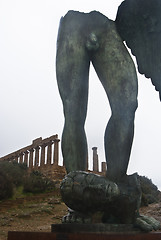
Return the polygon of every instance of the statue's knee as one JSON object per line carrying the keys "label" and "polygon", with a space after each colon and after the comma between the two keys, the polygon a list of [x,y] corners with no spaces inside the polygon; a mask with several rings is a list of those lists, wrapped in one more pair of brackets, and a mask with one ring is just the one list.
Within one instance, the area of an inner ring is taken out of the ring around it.
{"label": "statue's knee", "polygon": [[135,115],[136,109],[137,111],[138,103],[137,99],[135,100],[131,102],[130,101],[127,107],[128,109],[126,110],[130,113],[129,114]]}
{"label": "statue's knee", "polygon": [[123,101],[123,106],[124,112],[128,115],[133,117],[134,115],[135,117],[135,113],[137,109],[138,105],[138,103],[137,98],[132,98],[131,96],[131,99],[130,99],[124,103]]}
{"label": "statue's knee", "polygon": [[134,119],[136,110],[138,106],[137,100],[135,101],[131,101],[126,103],[122,101],[121,104],[119,104],[112,109],[112,115],[115,119],[116,118],[120,120],[123,119],[127,120],[131,120],[133,121]]}

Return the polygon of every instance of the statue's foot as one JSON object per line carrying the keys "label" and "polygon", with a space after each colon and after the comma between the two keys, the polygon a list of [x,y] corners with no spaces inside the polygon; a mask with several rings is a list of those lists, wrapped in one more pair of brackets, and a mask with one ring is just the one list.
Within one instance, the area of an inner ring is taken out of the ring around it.
{"label": "statue's foot", "polygon": [[91,217],[82,213],[76,212],[78,211],[73,211],[72,209],[68,208],[68,214],[63,217],[62,219],[62,223],[81,223],[79,224],[86,223],[91,223]]}
{"label": "statue's foot", "polygon": [[[109,180],[105,177],[90,173],[81,171],[73,171],[68,174],[63,180],[60,187],[62,198],[66,205],[75,211],[69,211],[69,213],[63,218],[63,222],[70,223],[77,223],[94,222],[93,219],[97,214],[97,222],[111,223],[122,223],[133,224],[136,218],[136,212],[138,212],[141,194],[138,186],[137,185],[137,175],[129,176],[125,178],[125,180],[117,184]],[[99,216],[98,212],[103,213]]]}
{"label": "statue's foot", "polygon": [[155,230],[155,231],[160,229],[160,222],[155,219],[152,217],[141,215],[136,219],[136,223],[135,225],[142,230],[148,232]]}
{"label": "statue's foot", "polygon": [[62,198],[66,205],[70,208],[76,210],[74,211],[90,213],[97,211],[101,211],[114,199],[118,197],[120,193],[120,191],[116,183],[110,181],[106,178],[95,174],[81,171],[74,171],[66,175],[62,182],[60,187]]}

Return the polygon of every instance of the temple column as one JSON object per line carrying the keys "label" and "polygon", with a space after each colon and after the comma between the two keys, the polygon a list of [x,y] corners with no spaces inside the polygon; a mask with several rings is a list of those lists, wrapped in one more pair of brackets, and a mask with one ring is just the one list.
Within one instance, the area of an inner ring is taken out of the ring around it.
{"label": "temple column", "polygon": [[15,157],[13,156],[10,158],[10,162],[13,162],[15,159]]}
{"label": "temple column", "polygon": [[48,144],[47,153],[47,165],[50,165],[51,163],[52,147],[53,142],[51,140]]}
{"label": "temple column", "polygon": [[41,154],[40,163],[40,167],[43,167],[45,164],[45,149],[46,145],[45,144],[41,146]]}
{"label": "temple column", "polygon": [[22,151],[20,154],[20,158],[19,163],[22,164],[23,162],[23,157],[24,153]]}
{"label": "temple column", "polygon": [[59,139],[55,139],[54,142],[54,152],[53,161],[54,165],[58,165],[59,157],[59,144],[60,140]]}
{"label": "temple column", "polygon": [[24,152],[25,156],[24,158],[24,162],[28,168],[28,157],[29,151],[28,150]]}
{"label": "temple column", "polygon": [[39,166],[39,151],[40,147],[38,145],[35,149],[35,159],[34,166],[37,166],[35,167]]}
{"label": "temple column", "polygon": [[34,149],[33,148],[28,151],[30,151],[29,160],[29,168],[33,168],[33,155]]}
{"label": "temple column", "polygon": [[99,171],[98,166],[98,160],[97,147],[94,147],[92,148],[93,152],[93,171],[98,172]]}
{"label": "temple column", "polygon": [[106,172],[107,168],[106,162],[103,162],[101,163],[102,167],[101,165],[101,170],[104,174]]}
{"label": "temple column", "polygon": [[88,171],[89,166],[88,161],[88,156],[87,154],[86,163],[86,170]]}
{"label": "temple column", "polygon": [[16,155],[15,160],[18,164],[18,157],[20,156]]}

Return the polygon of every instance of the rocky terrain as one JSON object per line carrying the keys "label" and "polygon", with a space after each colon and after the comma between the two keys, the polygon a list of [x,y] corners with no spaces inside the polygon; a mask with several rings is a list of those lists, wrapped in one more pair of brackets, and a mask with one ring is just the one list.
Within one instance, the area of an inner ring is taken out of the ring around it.
{"label": "rocky terrain", "polygon": [[[67,208],[63,202],[62,202],[60,197],[59,192],[51,192],[53,193],[41,194],[37,195],[18,199],[14,200],[8,200],[0,203],[0,240],[6,240],[7,238],[8,231],[30,231],[51,232],[51,224],[57,223],[61,223],[62,216],[64,216],[67,212]],[[145,215],[149,215],[154,217],[161,222],[161,202],[158,203],[151,204],[147,207],[143,207],[140,212]]]}

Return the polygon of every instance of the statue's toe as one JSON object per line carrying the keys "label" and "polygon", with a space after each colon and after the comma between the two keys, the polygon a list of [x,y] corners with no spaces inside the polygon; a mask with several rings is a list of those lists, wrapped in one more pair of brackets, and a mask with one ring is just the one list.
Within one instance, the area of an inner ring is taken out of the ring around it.
{"label": "statue's toe", "polygon": [[160,229],[160,222],[155,219],[152,217],[141,215],[136,219],[136,226],[140,228],[140,229],[144,231],[149,232],[153,230],[155,230],[155,231],[159,229]]}
{"label": "statue's toe", "polygon": [[68,210],[68,214],[63,217],[62,219],[62,223],[81,223],[79,224],[86,223],[91,223],[91,217],[85,214],[80,213],[76,211],[73,211],[73,210],[69,208]]}

